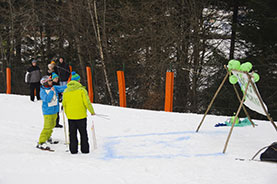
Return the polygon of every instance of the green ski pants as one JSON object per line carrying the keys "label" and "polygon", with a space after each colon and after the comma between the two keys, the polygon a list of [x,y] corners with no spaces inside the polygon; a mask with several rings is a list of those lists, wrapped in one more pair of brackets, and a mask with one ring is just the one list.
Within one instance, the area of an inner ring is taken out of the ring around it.
{"label": "green ski pants", "polygon": [[51,136],[51,135],[53,131],[54,126],[55,128],[56,122],[57,114],[54,114],[50,115],[44,115],[44,127],[40,135],[39,140],[39,144],[46,142]]}

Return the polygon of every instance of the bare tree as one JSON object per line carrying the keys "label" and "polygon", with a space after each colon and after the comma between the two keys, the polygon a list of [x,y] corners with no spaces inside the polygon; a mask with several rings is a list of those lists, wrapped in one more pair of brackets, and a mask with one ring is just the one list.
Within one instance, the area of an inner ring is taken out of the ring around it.
{"label": "bare tree", "polygon": [[[105,83],[110,97],[111,103],[113,106],[114,104],[114,100],[111,89],[107,71],[105,62],[101,36],[100,31],[100,25],[99,25],[97,9],[96,2],[95,0],[93,2],[93,9],[90,0],[87,0],[90,15],[92,23],[94,29],[94,33],[97,40],[98,47],[101,61],[103,69],[105,79]],[[106,9],[106,1],[104,0],[104,6],[103,21],[102,26],[103,24],[103,29],[102,29],[104,37],[105,37],[104,42],[106,41],[106,32],[105,27],[106,21],[105,23]],[[106,44],[107,43],[103,44],[106,45]]]}

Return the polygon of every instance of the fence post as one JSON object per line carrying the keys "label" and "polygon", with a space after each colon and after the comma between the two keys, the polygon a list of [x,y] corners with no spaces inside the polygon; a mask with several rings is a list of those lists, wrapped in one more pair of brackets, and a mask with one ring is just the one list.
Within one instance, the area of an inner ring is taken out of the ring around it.
{"label": "fence post", "polygon": [[93,103],[93,92],[92,81],[92,77],[91,68],[87,66],[86,68],[87,74],[87,78],[88,88],[88,92],[91,103]]}
{"label": "fence post", "polygon": [[6,85],[7,87],[6,92],[7,94],[11,94],[11,70],[8,66],[6,69]]}
{"label": "fence post", "polygon": [[71,80],[71,78],[72,74],[71,76],[72,71],[72,67],[73,66],[69,65],[70,73],[70,75],[67,82],[68,84]]}
{"label": "fence post", "polygon": [[126,95],[125,82],[124,71],[117,71],[118,86],[119,92],[120,107],[126,107]]}
{"label": "fence post", "polygon": [[167,112],[172,112],[173,110],[173,96],[174,80],[174,73],[172,72],[166,72],[166,80],[165,97],[165,103],[164,110]]}

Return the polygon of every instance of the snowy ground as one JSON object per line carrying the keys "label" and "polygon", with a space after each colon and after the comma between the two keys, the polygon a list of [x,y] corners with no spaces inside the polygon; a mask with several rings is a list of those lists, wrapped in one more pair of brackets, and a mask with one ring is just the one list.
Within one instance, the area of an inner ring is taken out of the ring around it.
{"label": "snowy ground", "polygon": [[[35,183],[77,183],[126,184],[179,184],[183,183],[198,184],[250,184],[274,184],[277,179],[277,164],[249,161],[238,161],[234,158],[242,158],[249,159],[262,147],[276,141],[276,132],[269,121],[254,120],[258,127],[235,127],[228,146],[226,154],[222,154],[223,149],[230,127],[214,127],[215,123],[224,122],[228,117],[208,115],[199,132],[194,133],[203,115],[150,111],[116,107],[97,104],[93,104],[96,113],[109,115],[110,121],[99,117],[88,117],[88,129],[90,137],[90,144],[92,149],[92,142],[90,129],[92,120],[94,121],[98,148],[87,155],[83,154],[71,155],[64,144],[65,138],[63,129],[54,129],[53,138],[59,139],[62,143],[52,147],[56,152],[41,151],[35,148],[38,139],[43,126],[43,118],[41,110],[41,102],[30,102],[29,97],[25,96],[0,94],[0,184]],[[62,113],[60,116],[63,123]]]}

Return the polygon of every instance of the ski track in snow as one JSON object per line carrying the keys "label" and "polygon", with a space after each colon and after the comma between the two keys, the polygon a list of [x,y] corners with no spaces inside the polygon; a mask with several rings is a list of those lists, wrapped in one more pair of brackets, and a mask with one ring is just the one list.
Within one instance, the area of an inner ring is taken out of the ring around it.
{"label": "ski track in snow", "polygon": [[[193,152],[189,153],[190,148],[188,145],[193,137],[197,136],[197,133],[194,131],[185,131],[181,132],[177,132],[157,133],[141,134],[121,136],[115,136],[106,138],[106,141],[104,145],[105,154],[103,159],[128,159],[151,158],[168,158],[168,159],[176,157],[192,157],[215,156],[222,156],[223,154],[219,152],[215,153],[195,153],[195,148]],[[212,131],[203,133],[209,136],[213,135],[214,136],[218,134],[226,134],[226,131]],[[116,151],[117,150],[130,150],[127,152],[125,151],[124,153]],[[160,150],[164,150],[162,154]],[[168,153],[172,152],[172,154]]]}

